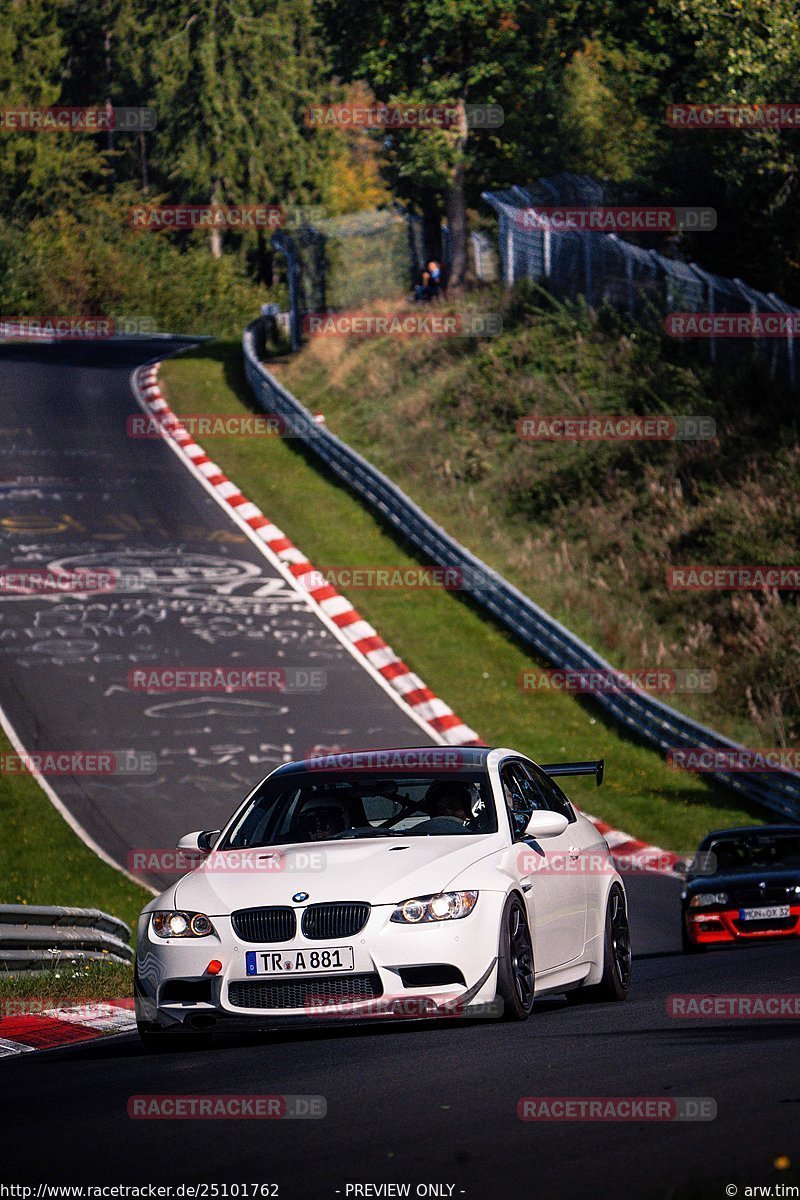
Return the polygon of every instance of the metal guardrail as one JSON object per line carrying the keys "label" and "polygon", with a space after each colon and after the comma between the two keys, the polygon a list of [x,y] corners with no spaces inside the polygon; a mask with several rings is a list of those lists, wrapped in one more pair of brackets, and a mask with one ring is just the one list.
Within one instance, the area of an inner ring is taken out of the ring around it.
{"label": "metal guardrail", "polygon": [[99,910],[54,906],[0,905],[0,972],[27,972],[47,969],[64,960],[132,962],[134,953],[130,945],[131,929],[122,921]]}
{"label": "metal guardrail", "polygon": [[[451,537],[393,483],[352,448],[315,421],[311,413],[257,360],[257,320],[244,330],[243,345],[246,375],[259,404],[267,412],[281,414],[288,433],[300,439],[357,495],[388,522],[432,564],[460,571],[464,591],[540,657],[560,669],[612,671],[616,670],[594,650]],[[592,693],[606,715],[650,746],[663,752],[675,747],[700,747],[725,750],[742,750],[746,748],[673,709],[656,698],[642,692]],[[713,772],[708,775],[732,791],[784,819],[800,822],[800,774],[783,770],[757,772]]]}

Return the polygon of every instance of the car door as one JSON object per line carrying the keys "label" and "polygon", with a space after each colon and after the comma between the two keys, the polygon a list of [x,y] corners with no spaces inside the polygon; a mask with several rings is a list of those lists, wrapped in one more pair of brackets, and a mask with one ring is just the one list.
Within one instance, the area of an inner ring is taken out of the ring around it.
{"label": "car door", "polygon": [[583,816],[579,816],[570,801],[556,781],[535,764],[526,762],[525,767],[535,778],[550,809],[566,816],[570,823],[565,835],[570,872],[573,879],[580,880],[584,906],[584,945],[596,926],[596,913],[599,898],[605,895],[608,870],[614,867],[608,860],[607,849],[602,837],[593,824]]}
{"label": "car door", "polygon": [[533,941],[537,973],[548,971],[579,958],[584,950],[586,922],[586,880],[581,868],[580,850],[575,843],[575,816],[571,809],[567,815],[570,822],[564,834],[539,840],[524,836],[524,829],[531,812],[541,809],[561,811],[546,792],[533,770],[522,760],[513,759],[503,764],[500,777],[515,843],[514,864],[525,896]]}

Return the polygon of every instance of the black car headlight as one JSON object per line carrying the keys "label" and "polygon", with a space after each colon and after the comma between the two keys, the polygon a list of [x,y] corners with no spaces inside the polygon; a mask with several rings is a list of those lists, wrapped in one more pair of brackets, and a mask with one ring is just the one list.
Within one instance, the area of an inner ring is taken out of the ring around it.
{"label": "black car headlight", "polygon": [[715,892],[713,893],[698,893],[692,896],[689,902],[689,907],[708,907],[714,905],[720,905],[728,903],[728,894],[725,892]]}
{"label": "black car headlight", "polygon": [[152,925],[154,933],[160,938],[164,939],[177,938],[201,938],[214,934],[215,930],[211,921],[205,914],[178,910],[152,912]]}
{"label": "black car headlight", "polygon": [[413,898],[405,901],[396,907],[392,913],[390,920],[397,923],[414,924],[460,919],[464,918],[473,910],[478,898],[478,891],[454,891]]}

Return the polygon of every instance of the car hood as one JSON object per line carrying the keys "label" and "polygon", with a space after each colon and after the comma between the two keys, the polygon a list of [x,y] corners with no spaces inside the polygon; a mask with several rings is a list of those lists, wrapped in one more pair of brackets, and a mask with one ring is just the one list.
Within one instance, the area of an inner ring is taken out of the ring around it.
{"label": "car hood", "polygon": [[686,882],[686,891],[690,894],[698,892],[723,891],[735,892],[745,890],[757,889],[761,883],[765,884],[767,890],[775,888],[800,886],[800,868],[788,868],[783,870],[737,871],[698,877]]}
{"label": "car hood", "polygon": [[[310,903],[341,901],[366,901],[373,905],[395,904],[411,897],[439,892],[472,865],[502,847],[497,835],[377,838],[360,841],[338,841],[248,850],[244,866],[227,865],[241,860],[242,852],[219,852],[181,880],[175,888],[175,906],[217,917],[242,907],[291,904],[295,893],[306,892]],[[471,886],[466,878],[460,881],[462,888]]]}

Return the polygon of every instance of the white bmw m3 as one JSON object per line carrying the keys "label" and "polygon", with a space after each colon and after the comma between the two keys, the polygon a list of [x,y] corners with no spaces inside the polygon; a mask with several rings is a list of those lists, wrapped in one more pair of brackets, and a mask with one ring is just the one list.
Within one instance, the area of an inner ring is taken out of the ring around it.
{"label": "white bmw m3", "polygon": [[282,765],[256,786],[224,829],[186,835],[177,846],[200,857],[200,864],[145,907],[139,921],[135,984],[137,1026],[145,1047],[155,1050],[177,1047],[176,1032],[191,1035],[186,1042],[207,1041],[212,1030],[277,1027],[282,1024],[427,1017],[500,1015],[524,1021],[539,995],[565,992],[570,1000],[625,1000],[630,985],[631,951],[625,889],[602,835],[571,803],[554,778],[590,774],[602,782],[603,761],[540,766],[512,749],[410,748],[330,755]]}

